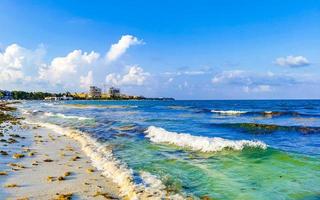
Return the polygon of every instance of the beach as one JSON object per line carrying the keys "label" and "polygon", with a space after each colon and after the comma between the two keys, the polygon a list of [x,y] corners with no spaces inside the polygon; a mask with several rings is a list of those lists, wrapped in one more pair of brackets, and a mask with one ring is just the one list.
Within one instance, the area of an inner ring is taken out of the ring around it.
{"label": "beach", "polygon": [[[1,107],[1,136],[0,195],[6,199],[147,199],[155,200],[166,199],[178,200],[183,199],[265,199],[268,194],[273,199],[287,199],[316,198],[319,192],[319,153],[318,149],[320,116],[318,112],[320,105],[320,101],[287,101],[285,105],[280,101],[98,101],[69,101],[63,102],[23,101]],[[314,106],[313,110],[308,109],[311,102]]]}
{"label": "beach", "polygon": [[[57,199],[70,196],[74,199],[118,199],[119,189],[112,181],[107,178],[102,176],[100,172],[91,165],[91,160],[82,152],[81,147],[77,142],[63,135],[60,135],[50,130],[33,125],[27,125],[23,123],[17,126],[23,126],[23,128],[12,127],[5,132],[4,135],[15,130],[17,141],[24,140],[23,143],[28,143],[31,145],[19,145],[20,142],[9,144],[7,148],[8,155],[1,155],[1,157],[8,157],[6,162],[0,162],[8,166],[1,170],[7,174],[0,177],[2,187],[1,192],[1,196],[7,196],[8,199]],[[20,153],[21,158],[8,158]]]}

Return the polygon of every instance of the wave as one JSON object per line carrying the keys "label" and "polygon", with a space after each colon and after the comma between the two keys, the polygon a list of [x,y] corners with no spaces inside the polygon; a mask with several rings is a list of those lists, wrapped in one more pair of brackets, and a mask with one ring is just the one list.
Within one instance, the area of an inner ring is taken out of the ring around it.
{"label": "wave", "polygon": [[213,126],[219,126],[223,127],[236,128],[243,129],[250,132],[263,134],[264,133],[270,133],[278,131],[286,131],[299,132],[305,134],[320,133],[320,127],[300,126],[288,126],[272,124],[268,124],[250,123],[224,123],[220,124],[213,124]]}
{"label": "wave", "polygon": [[217,113],[223,115],[239,115],[247,113],[247,111],[243,111],[231,110],[211,110],[212,113]]}
{"label": "wave", "polygon": [[255,116],[272,117],[280,117],[284,116],[295,117],[320,117],[320,114],[300,113],[302,112],[292,111],[267,111],[269,110],[263,111],[249,111],[231,110],[216,110],[202,109],[202,110],[198,112],[209,113],[213,113],[223,115],[236,115]]}
{"label": "wave", "polygon": [[208,152],[216,152],[221,151],[225,149],[237,150],[241,150],[246,147],[266,149],[267,145],[261,141],[239,140],[230,140],[217,137],[212,138],[200,136],[194,136],[189,134],[183,133],[170,132],[165,130],[165,129],[153,126],[149,126],[145,132],[147,138],[149,138],[152,142],[157,143],[167,143],[182,147],[185,147],[195,151]]}
{"label": "wave", "polygon": [[133,108],[137,108],[138,106],[122,105],[94,105],[78,104],[64,104],[63,106],[75,108],[86,109],[94,109],[98,108],[113,109],[120,109]]}
{"label": "wave", "polygon": [[[25,122],[29,124],[34,124],[51,130],[55,132],[60,134],[65,135],[79,142],[81,146],[83,151],[91,160],[94,167],[101,171],[103,175],[111,179],[115,183],[119,186],[120,195],[134,200],[150,198],[155,199],[164,199],[165,197],[169,197],[169,199],[184,199],[178,194],[170,196],[164,189],[162,185],[160,180],[155,177],[155,176],[143,173],[141,177],[143,181],[141,184],[137,184],[134,182],[133,171],[124,164],[114,157],[111,146],[106,145],[102,144],[87,134],[83,132],[76,130],[68,128],[64,128],[54,124],[38,122],[31,122],[26,120]],[[143,184],[146,183],[149,185]]]}
{"label": "wave", "polygon": [[93,120],[93,118],[84,117],[78,116],[69,115],[65,115],[61,113],[57,113],[45,112],[44,115],[48,117],[55,117],[68,119],[72,119],[85,120]]}

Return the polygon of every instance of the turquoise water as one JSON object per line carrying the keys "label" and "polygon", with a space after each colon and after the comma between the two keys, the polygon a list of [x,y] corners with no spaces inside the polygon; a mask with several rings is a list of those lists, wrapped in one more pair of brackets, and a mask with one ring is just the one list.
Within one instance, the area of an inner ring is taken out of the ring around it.
{"label": "turquoise water", "polygon": [[[59,125],[65,127],[72,127],[87,133],[96,138],[102,143],[107,143],[112,145],[115,156],[133,170],[136,183],[141,183],[140,172],[145,171],[157,176],[171,193],[178,193],[197,198],[208,197],[214,199],[320,199],[320,101],[302,100],[298,101],[278,100],[276,101],[74,101],[54,103],[47,102],[26,102],[21,105],[22,109],[31,113],[34,119]],[[193,148],[201,145],[213,147],[217,145],[227,145],[222,150],[206,151]],[[241,140],[250,141],[250,145],[245,145],[238,149],[226,144]],[[216,143],[205,143],[215,137],[226,139]],[[165,142],[152,138],[151,134],[160,136]],[[258,142],[266,144],[267,148],[261,146],[253,146]],[[180,134],[191,134],[191,140],[184,141],[188,137]],[[156,127],[152,133],[146,131],[151,126]],[[175,143],[171,141],[174,137],[178,137]]]}

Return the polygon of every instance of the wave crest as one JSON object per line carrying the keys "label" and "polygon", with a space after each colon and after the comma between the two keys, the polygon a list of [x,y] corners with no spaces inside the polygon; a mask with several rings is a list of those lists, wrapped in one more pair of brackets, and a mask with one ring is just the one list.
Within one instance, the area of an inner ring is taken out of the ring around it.
{"label": "wave crest", "polygon": [[238,115],[248,113],[245,111],[229,110],[211,110],[212,113],[217,113],[223,115]]}
{"label": "wave crest", "polygon": [[176,199],[176,197],[180,197],[180,199],[184,199],[178,194],[170,195],[164,190],[163,185],[155,176],[147,174],[142,174],[144,182],[152,186],[152,187],[142,184],[135,184],[132,170],[120,161],[113,156],[112,148],[99,142],[94,138],[83,132],[68,128],[64,128],[54,124],[37,122],[31,122],[26,120],[25,122],[31,124],[35,124],[40,126],[51,130],[60,134],[65,135],[79,142],[81,146],[83,151],[91,160],[94,167],[101,171],[103,175],[109,178],[119,186],[120,194],[121,196],[125,196],[129,199],[135,200],[142,199],[146,199],[146,197],[154,199],[163,199],[164,197],[168,197],[168,199]]}
{"label": "wave crest", "polygon": [[71,119],[86,120],[92,120],[93,118],[84,117],[78,116],[69,115],[65,115],[61,113],[57,113],[45,112],[44,115],[48,117],[55,117],[67,119]]}
{"label": "wave crest", "polygon": [[167,143],[172,144],[177,146],[189,148],[196,151],[207,152],[216,152],[224,150],[224,149],[241,150],[246,147],[259,148],[264,149],[268,148],[266,144],[260,141],[240,140],[230,140],[217,137],[209,138],[210,137],[194,136],[189,134],[183,133],[170,132],[165,130],[165,129],[153,126],[149,126],[145,132],[147,135],[145,136],[155,143]]}

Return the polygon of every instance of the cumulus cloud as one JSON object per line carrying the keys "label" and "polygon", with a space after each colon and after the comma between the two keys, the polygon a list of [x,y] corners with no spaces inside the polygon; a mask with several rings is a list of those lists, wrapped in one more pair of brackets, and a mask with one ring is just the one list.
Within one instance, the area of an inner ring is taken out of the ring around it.
{"label": "cumulus cloud", "polygon": [[106,78],[106,83],[109,84],[117,86],[121,86],[125,85],[126,86],[133,85],[140,86],[144,84],[146,80],[150,75],[149,73],[145,72],[144,71],[142,68],[136,65],[134,65],[129,68],[126,74],[122,75],[113,73],[107,75]]}
{"label": "cumulus cloud", "polygon": [[275,60],[275,64],[282,66],[297,67],[306,66],[310,64],[310,63],[307,58],[306,58],[302,56],[289,56],[285,57],[280,57]]}
{"label": "cumulus cloud", "polygon": [[89,71],[87,75],[85,76],[80,76],[80,87],[84,89],[88,89],[93,83],[93,76],[92,71]]}
{"label": "cumulus cloud", "polygon": [[85,52],[83,54],[81,50],[74,50],[64,57],[57,57],[52,60],[49,66],[40,68],[39,73],[39,78],[45,80],[46,80],[53,84],[58,84],[63,82],[69,80],[70,75],[78,74],[77,73],[77,71],[79,67],[87,66],[93,64],[99,58],[99,54],[93,51],[89,53]]}
{"label": "cumulus cloud", "polygon": [[259,85],[251,87],[249,86],[244,86],[243,89],[246,93],[255,92],[270,92],[272,89],[270,85]]}
{"label": "cumulus cloud", "polygon": [[143,41],[131,35],[123,35],[119,41],[111,46],[111,47],[107,53],[106,56],[107,61],[114,61],[116,60],[125,53],[130,46],[136,45],[143,44]]}
{"label": "cumulus cloud", "polygon": [[26,78],[23,71],[30,67],[32,67],[40,65],[42,57],[45,53],[43,46],[39,46],[36,50],[30,50],[20,46],[17,44],[12,44],[8,46],[7,46],[3,52],[1,53],[0,51],[0,82],[14,82],[20,80],[29,80],[29,78]]}

